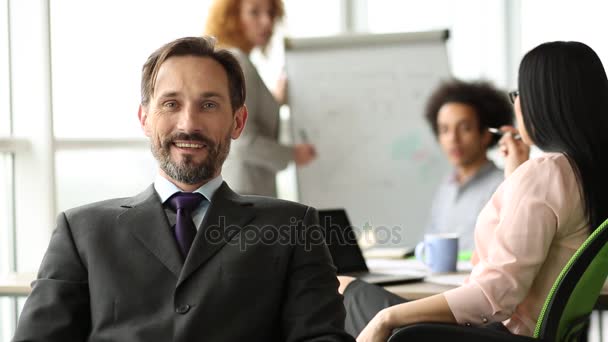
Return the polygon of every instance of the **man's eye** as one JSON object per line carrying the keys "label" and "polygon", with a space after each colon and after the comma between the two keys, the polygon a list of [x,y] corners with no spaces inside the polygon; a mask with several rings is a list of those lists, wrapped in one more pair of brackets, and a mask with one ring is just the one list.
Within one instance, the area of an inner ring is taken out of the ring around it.
{"label": "man's eye", "polygon": [[470,131],[472,127],[469,125],[463,125],[459,127],[461,128],[461,130],[466,132]]}
{"label": "man's eye", "polygon": [[203,104],[203,108],[206,109],[213,109],[217,107],[217,105],[215,103],[207,102]]}
{"label": "man's eye", "polygon": [[163,104],[164,107],[169,108],[175,108],[177,105],[175,101],[168,101]]}

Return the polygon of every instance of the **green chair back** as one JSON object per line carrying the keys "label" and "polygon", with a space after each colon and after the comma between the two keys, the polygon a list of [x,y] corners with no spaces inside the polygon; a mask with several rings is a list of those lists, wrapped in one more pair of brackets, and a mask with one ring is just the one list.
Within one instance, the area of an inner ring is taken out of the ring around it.
{"label": "green chair back", "polygon": [[571,258],[557,278],[545,302],[540,314],[534,334],[535,338],[550,341],[577,341],[586,330],[589,316],[595,305],[608,274],[608,233],[608,220],[606,220],[591,234]]}

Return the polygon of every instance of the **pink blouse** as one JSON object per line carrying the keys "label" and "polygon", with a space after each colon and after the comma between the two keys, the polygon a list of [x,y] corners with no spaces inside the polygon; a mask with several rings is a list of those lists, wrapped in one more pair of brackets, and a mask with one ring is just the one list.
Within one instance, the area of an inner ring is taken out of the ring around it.
{"label": "pink blouse", "polygon": [[517,168],[500,186],[478,216],[475,229],[476,260],[470,276],[464,285],[444,293],[450,308],[459,324],[478,325],[490,322],[502,321],[512,333],[531,336],[545,300],[556,278],[569,259],[588,236],[588,227],[583,204],[575,174],[566,157],[557,153],[548,153],[526,162]]}

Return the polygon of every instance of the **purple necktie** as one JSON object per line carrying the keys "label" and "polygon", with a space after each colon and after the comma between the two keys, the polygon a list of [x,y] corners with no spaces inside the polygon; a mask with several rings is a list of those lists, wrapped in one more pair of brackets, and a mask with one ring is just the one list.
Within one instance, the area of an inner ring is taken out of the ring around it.
{"label": "purple necktie", "polygon": [[204,197],[202,194],[198,193],[178,192],[171,196],[168,201],[171,208],[176,211],[176,221],[174,233],[177,242],[180,248],[182,255],[185,259],[196,235],[197,231],[192,218],[192,213],[200,204]]}

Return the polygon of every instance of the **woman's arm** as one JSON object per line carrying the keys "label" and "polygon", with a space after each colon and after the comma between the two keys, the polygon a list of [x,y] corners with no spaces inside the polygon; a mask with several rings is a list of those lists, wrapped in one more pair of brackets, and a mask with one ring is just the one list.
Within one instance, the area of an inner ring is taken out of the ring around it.
{"label": "woman's arm", "polygon": [[379,312],[369,323],[357,338],[357,342],[385,342],[389,337],[393,330],[406,325],[423,322],[456,323],[456,320],[443,294],[439,294],[433,296],[405,303],[387,308]]}
{"label": "woman's arm", "polygon": [[288,87],[286,73],[283,71],[279,77],[276,84],[275,88],[271,91],[273,95],[273,96],[279,105],[283,105],[287,103],[287,85]]}

